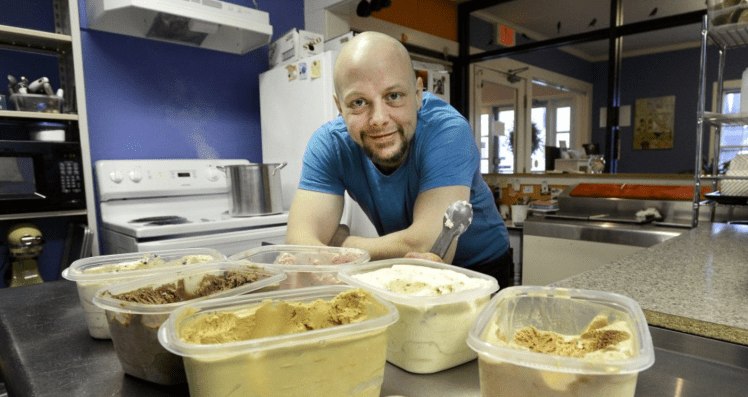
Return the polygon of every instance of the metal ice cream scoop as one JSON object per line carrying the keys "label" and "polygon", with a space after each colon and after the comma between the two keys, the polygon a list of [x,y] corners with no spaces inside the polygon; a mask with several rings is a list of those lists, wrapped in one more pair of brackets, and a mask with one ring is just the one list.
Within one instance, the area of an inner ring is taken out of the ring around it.
{"label": "metal ice cream scoop", "polygon": [[473,214],[472,205],[466,201],[456,201],[448,207],[444,215],[444,222],[442,230],[431,249],[430,252],[435,254],[442,258],[446,255],[447,251],[454,240],[456,238],[467,230],[471,223]]}

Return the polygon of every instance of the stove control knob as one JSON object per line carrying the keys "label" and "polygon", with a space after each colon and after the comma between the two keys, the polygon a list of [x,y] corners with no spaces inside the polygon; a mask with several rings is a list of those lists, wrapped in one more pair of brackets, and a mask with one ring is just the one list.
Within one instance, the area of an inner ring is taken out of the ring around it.
{"label": "stove control knob", "polygon": [[209,168],[206,172],[207,179],[212,182],[214,182],[218,180],[219,179],[219,175],[218,171],[212,168]]}
{"label": "stove control knob", "polygon": [[142,173],[141,175],[140,171],[134,170],[129,172],[129,177],[132,181],[137,183],[141,181],[142,179]]}
{"label": "stove control knob", "polygon": [[120,171],[111,171],[109,175],[111,180],[116,183],[121,183],[124,178],[124,177]]}

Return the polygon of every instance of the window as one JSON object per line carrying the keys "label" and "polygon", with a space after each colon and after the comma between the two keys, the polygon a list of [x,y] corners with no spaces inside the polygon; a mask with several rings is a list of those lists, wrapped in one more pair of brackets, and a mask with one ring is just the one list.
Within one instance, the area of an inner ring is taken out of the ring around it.
{"label": "window", "polygon": [[[514,110],[498,111],[498,119],[504,126],[504,135],[498,136],[499,140],[498,146],[499,150],[498,156],[499,158],[498,173],[513,173],[514,156],[509,141],[509,135],[514,129]],[[481,142],[481,173],[497,172],[490,169],[489,123],[491,115],[484,112],[481,116],[480,126]],[[498,108],[493,109],[498,110]]]}
{"label": "window", "polygon": [[567,106],[556,109],[556,123],[555,146],[560,148],[562,147],[571,148],[570,140],[571,136],[570,132],[571,118],[571,107]]}

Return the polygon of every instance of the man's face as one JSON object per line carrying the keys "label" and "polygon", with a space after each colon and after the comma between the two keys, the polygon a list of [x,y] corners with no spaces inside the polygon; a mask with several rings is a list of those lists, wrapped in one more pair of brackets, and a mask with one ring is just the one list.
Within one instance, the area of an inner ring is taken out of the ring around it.
{"label": "man's face", "polygon": [[346,70],[339,78],[340,97],[336,97],[336,103],[353,140],[361,146],[369,158],[382,169],[391,170],[401,165],[408,153],[409,144],[415,133],[417,121],[417,113],[421,106],[422,90],[420,79],[414,87],[412,79],[412,70],[406,63],[383,54],[384,56],[372,57],[366,62],[359,62]]}

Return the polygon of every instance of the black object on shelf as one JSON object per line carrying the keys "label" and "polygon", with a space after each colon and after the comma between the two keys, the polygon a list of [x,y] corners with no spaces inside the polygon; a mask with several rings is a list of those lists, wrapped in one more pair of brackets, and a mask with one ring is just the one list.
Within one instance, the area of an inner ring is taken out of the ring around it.
{"label": "black object on shelf", "polygon": [[706,198],[719,204],[732,205],[748,205],[748,196],[727,196],[723,195],[718,191],[714,192],[706,193],[704,195]]}

